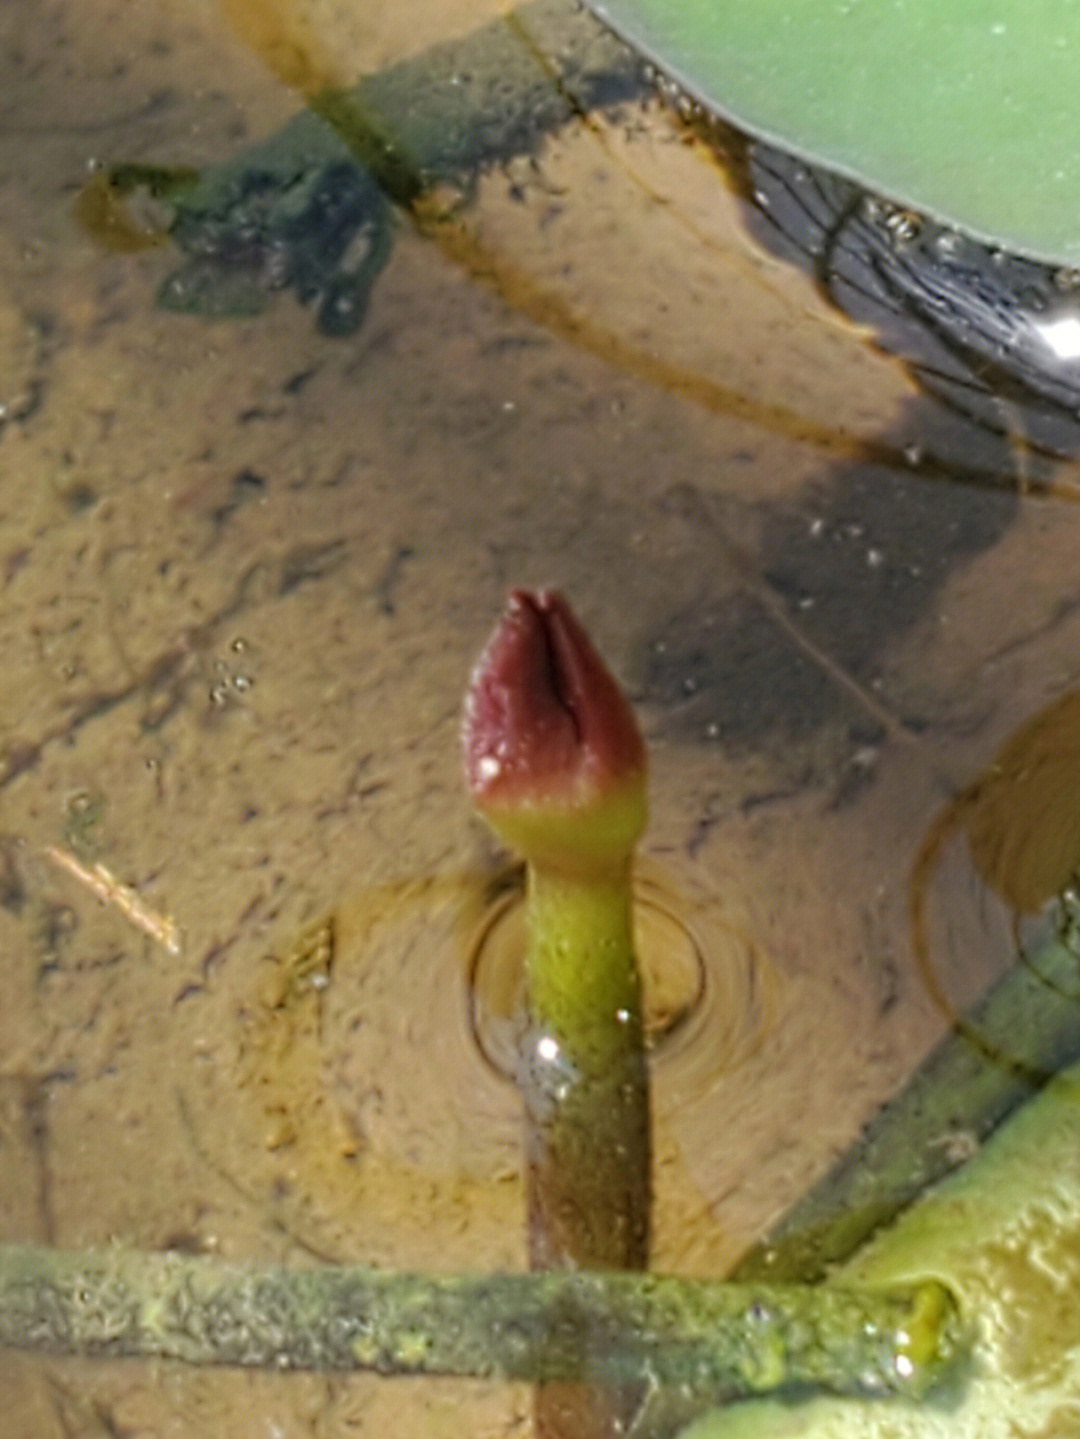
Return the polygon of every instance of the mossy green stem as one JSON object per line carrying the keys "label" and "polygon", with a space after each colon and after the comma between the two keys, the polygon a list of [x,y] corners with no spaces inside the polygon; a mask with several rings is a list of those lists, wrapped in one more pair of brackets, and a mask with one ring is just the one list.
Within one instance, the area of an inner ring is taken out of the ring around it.
{"label": "mossy green stem", "polygon": [[521,1380],[582,1379],[619,1383],[648,1374],[654,1383],[717,1398],[803,1385],[843,1392],[920,1394],[948,1362],[958,1338],[956,1309],[946,1288],[932,1281],[877,1292],[788,1286],[742,1286],[640,1275],[552,1273],[434,1276],[332,1266],[304,1269],[237,1267],[204,1257],[120,1249],[68,1251],[36,1246],[0,1245],[0,1344],[54,1353],[168,1357],[189,1363],[328,1371],[370,1369],[386,1375],[440,1373]]}

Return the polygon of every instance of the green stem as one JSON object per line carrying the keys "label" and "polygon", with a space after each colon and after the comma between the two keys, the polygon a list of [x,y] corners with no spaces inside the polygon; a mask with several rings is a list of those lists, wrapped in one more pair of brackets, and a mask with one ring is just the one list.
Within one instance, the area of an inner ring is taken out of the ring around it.
{"label": "green stem", "polygon": [[628,861],[612,869],[585,877],[529,866],[527,907],[528,943],[526,964],[528,1023],[520,1078],[526,1109],[526,1162],[531,1264],[535,1269],[570,1264],[577,1267],[641,1269],[647,1262],[650,1196],[650,1129],[648,1075],[644,1044],[640,979],[632,942],[632,888]]}
{"label": "green stem", "polygon": [[1080,914],[1059,903],[1048,937],[997,981],[926,1058],[903,1089],[876,1114],[857,1141],[817,1186],[804,1196],[736,1267],[733,1279],[811,1282],[849,1255],[928,1188],[975,1151],[1010,1114],[1030,1098],[1062,1067],[1080,1058]]}
{"label": "green stem", "polygon": [[653,1382],[720,1398],[806,1385],[838,1392],[921,1394],[939,1376],[961,1342],[956,1311],[947,1289],[933,1281],[880,1292],[792,1286],[745,1286],[638,1275],[567,1273],[437,1277],[333,1267],[299,1270],[230,1267],[211,1259],[120,1250],[74,1252],[15,1245],[0,1247],[0,1344],[57,1353],[168,1357],[191,1363],[322,1370],[372,1369],[384,1374],[453,1374],[530,1381],[578,1379],[619,1384],[648,1374]]}
{"label": "green stem", "polygon": [[[647,1261],[650,1220],[650,1116],[639,974],[632,942],[632,890],[628,859],[610,871],[581,877],[530,864],[528,872],[526,965],[528,1028],[522,1048],[519,1081],[525,1104],[525,1167],[530,1267],[534,1268],[644,1269]],[[641,1399],[639,1386],[546,1384],[537,1388],[535,1410],[536,1439],[604,1439],[624,1433]]]}

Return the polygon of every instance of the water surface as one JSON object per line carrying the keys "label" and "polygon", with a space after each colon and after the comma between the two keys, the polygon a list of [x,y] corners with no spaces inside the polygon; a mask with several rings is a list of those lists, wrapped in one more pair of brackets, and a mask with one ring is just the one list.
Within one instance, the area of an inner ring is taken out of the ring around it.
{"label": "water surface", "polygon": [[[657,1268],[716,1275],[823,1170],[966,1002],[1013,957],[1013,924],[1069,878],[1073,783],[1070,696],[1080,672],[1075,465],[1042,458],[1037,488],[1020,432],[992,434],[921,394],[902,367],[822,302],[806,275],[761,250],[716,162],[655,103],[566,128],[537,157],[486,173],[460,222],[474,266],[403,226],[359,333],[331,341],[288,295],[256,319],[212,324],[155,310],[153,292],[177,260],[167,247],[108,254],[76,225],[72,205],[94,162],[129,159],[204,165],[275,129],[300,103],[270,66],[244,6],[29,5],[4,7],[0,117],[0,942],[7,997],[0,1013],[0,1218],[4,1238],[183,1247],[238,1258],[345,1258],[397,1265],[490,1268],[523,1263],[515,1099],[471,1046],[463,982],[498,856],[467,810],[458,777],[457,712],[468,668],[512,584],[564,589],[637,702],[653,755],[653,819],[644,848],[647,871],[698,938],[710,973],[707,1021],[658,1068]],[[278,1436],[527,1432],[528,1395],[499,1385],[223,1374],[4,1358],[7,1433]],[[477,24],[472,6],[369,6],[351,21],[329,4],[285,15],[312,67],[352,78]],[[60,866],[49,847],[106,870],[180,931],[178,954]]]}

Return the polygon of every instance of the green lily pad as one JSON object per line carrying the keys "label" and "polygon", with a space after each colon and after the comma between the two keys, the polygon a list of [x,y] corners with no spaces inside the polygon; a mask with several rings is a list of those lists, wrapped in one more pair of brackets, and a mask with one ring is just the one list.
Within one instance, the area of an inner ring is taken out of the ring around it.
{"label": "green lily pad", "polygon": [[1080,0],[756,0],[588,0],[594,11],[706,107],[784,149],[853,178],[865,186],[991,242],[1053,263],[1080,264],[1080,86],[1076,66],[1080,48]]}

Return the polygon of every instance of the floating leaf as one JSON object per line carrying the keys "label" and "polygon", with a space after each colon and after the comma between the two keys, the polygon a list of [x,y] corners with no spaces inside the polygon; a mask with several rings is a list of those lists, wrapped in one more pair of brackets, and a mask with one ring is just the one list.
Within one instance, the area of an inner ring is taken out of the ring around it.
{"label": "floating leaf", "polygon": [[800,0],[600,0],[590,7],[700,101],[753,133],[857,180],[869,188],[1019,252],[1070,265],[1080,262],[1080,93],[1075,64],[1080,48],[1080,5],[1073,0],[987,0],[977,5],[925,0]]}

